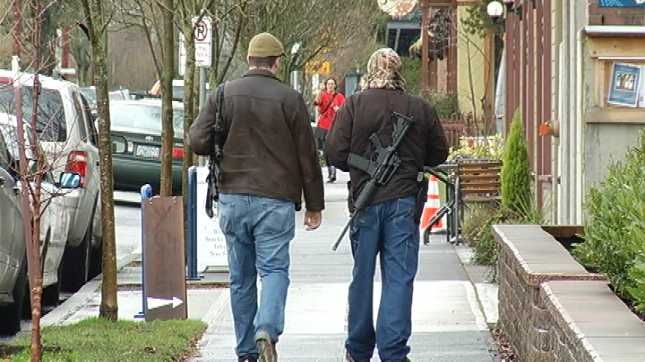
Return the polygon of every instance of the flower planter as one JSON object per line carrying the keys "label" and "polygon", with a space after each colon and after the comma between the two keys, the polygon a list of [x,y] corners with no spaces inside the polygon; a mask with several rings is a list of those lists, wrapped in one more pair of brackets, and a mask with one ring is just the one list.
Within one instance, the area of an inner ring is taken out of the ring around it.
{"label": "flower planter", "polygon": [[645,324],[639,319],[611,292],[603,275],[590,273],[572,257],[564,246],[554,238],[567,239],[579,232],[579,228],[547,228],[554,236],[538,225],[494,225],[494,232],[499,248],[498,268],[499,288],[499,325],[513,346],[521,361],[621,361],[641,360],[645,352]]}

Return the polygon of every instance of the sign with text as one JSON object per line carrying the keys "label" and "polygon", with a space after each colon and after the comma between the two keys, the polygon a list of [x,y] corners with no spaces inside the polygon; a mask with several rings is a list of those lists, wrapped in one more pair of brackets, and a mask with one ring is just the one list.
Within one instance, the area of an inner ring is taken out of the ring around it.
{"label": "sign with text", "polygon": [[195,17],[192,19],[194,32],[195,50],[195,57],[196,65],[200,67],[210,67],[212,59],[212,19],[206,15],[201,17]]}
{"label": "sign with text", "polygon": [[641,7],[645,8],[645,0],[599,0],[599,7],[620,8]]}
{"label": "sign with text", "polygon": [[206,198],[208,185],[206,181],[208,174],[208,167],[197,167],[197,235],[197,264],[198,270],[202,272],[209,269],[219,271],[228,271],[228,260],[226,242],[224,235],[219,226],[219,220],[217,215],[211,219],[206,213],[204,205]]}

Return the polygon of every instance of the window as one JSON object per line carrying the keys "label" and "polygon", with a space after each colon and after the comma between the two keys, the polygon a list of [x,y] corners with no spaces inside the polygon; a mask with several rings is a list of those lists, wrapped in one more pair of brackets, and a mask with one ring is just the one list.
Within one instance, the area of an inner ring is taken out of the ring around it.
{"label": "window", "polygon": [[[154,105],[132,104],[123,104],[111,103],[110,115],[112,127],[135,128],[149,133],[161,135],[162,128],[161,113],[161,106]],[[173,125],[175,138],[183,138],[183,110],[174,108],[173,111]]]}
{"label": "window", "polygon": [[91,108],[85,96],[80,96],[83,105],[83,109],[85,113],[86,119],[88,119],[89,137],[90,141],[93,145],[98,146],[98,135],[94,117],[91,112]]}
{"label": "window", "polygon": [[[77,92],[73,92],[72,97],[76,116],[74,125],[78,127],[80,134],[81,139],[85,141],[88,140],[88,133],[86,129],[86,125],[85,114],[79,102],[79,96]],[[89,122],[89,120],[86,121]]]}
{"label": "window", "polygon": [[[20,159],[19,150],[17,129],[15,126],[6,124],[0,124],[0,134],[2,137],[7,150],[10,172],[14,175],[16,175],[19,168],[18,163]],[[33,173],[37,172],[37,165],[36,158],[32,152],[31,141],[33,134],[26,125],[24,135],[26,143],[25,146],[25,150],[26,156],[29,162],[28,168],[28,172]]]}
{"label": "window", "polygon": [[0,168],[7,170],[5,171],[9,171],[10,167],[10,161],[9,152],[4,141],[4,137],[0,136]]}
{"label": "window", "polygon": [[[67,138],[67,128],[62,98],[59,92],[55,90],[42,88],[38,100],[37,119],[36,130],[41,141],[50,142],[64,142]],[[0,85],[0,112],[12,114],[16,115],[15,108],[15,94],[13,86],[7,85]],[[21,86],[23,119],[29,123],[31,122],[33,106],[33,88],[30,86]]]}

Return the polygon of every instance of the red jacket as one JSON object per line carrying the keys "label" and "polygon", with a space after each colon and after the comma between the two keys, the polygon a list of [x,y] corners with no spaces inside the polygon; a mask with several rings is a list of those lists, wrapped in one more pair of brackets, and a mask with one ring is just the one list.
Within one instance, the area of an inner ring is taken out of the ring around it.
{"label": "red jacket", "polygon": [[345,102],[345,97],[340,93],[330,93],[324,90],[319,97],[319,102],[313,103],[318,107],[319,113],[318,124],[316,125],[320,128],[329,130],[332,126],[336,115],[335,107],[341,107]]}

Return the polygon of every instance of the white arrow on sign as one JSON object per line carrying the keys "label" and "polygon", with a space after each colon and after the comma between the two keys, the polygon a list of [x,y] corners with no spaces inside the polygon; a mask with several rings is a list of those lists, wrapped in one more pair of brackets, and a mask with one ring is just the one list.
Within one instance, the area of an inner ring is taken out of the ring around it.
{"label": "white arrow on sign", "polygon": [[176,297],[174,297],[171,299],[165,299],[150,297],[148,297],[147,300],[148,309],[155,309],[160,308],[167,305],[172,305],[173,310],[174,309],[183,304],[182,300]]}

